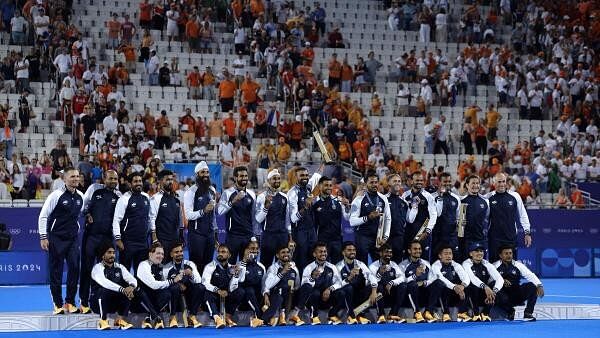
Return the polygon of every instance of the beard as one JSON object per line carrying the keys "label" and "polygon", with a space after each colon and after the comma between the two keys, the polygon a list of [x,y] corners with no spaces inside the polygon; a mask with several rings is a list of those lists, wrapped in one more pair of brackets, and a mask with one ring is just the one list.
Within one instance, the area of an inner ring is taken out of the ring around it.
{"label": "beard", "polygon": [[211,186],[211,184],[210,177],[202,178],[204,177],[199,177],[198,179],[197,177],[196,183],[198,186],[198,191],[202,194],[204,194],[208,192]]}

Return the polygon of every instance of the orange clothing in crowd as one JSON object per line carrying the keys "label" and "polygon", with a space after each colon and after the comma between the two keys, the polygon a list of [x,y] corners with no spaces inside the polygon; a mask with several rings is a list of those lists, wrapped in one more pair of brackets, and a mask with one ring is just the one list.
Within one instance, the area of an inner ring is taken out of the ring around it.
{"label": "orange clothing in crowd", "polygon": [[571,195],[571,201],[573,205],[577,208],[584,208],[585,205],[582,192],[579,190],[577,189],[573,191]]}
{"label": "orange clothing in crowd", "polygon": [[253,103],[257,101],[257,95],[259,88],[260,90],[260,85],[257,83],[251,80],[246,80],[241,84],[240,88],[242,93],[242,101],[245,103]]}
{"label": "orange clothing in crowd", "polygon": [[185,30],[186,32],[186,36],[189,38],[198,38],[199,36],[200,28],[199,23],[195,20],[189,20],[186,24]]}
{"label": "orange clothing in crowd", "polygon": [[329,77],[334,78],[339,78],[341,77],[341,73],[342,67],[339,61],[335,60],[336,61],[330,61],[328,69],[329,69]]}
{"label": "orange clothing in crowd", "polygon": [[236,122],[234,118],[228,118],[223,121],[223,125],[225,129],[225,133],[230,137],[235,137],[236,135]]}
{"label": "orange clothing in crowd", "polygon": [[140,12],[140,13],[139,17],[141,21],[149,21],[151,20],[152,12],[152,5],[149,3],[145,3],[143,2],[139,4]]}
{"label": "orange clothing in crowd", "polygon": [[233,98],[235,94],[236,86],[235,82],[234,82],[230,80],[226,79],[222,81],[221,81],[219,85],[219,97],[222,98]]}
{"label": "orange clothing in crowd", "polygon": [[201,75],[200,73],[192,72],[188,74],[187,78],[188,86],[193,87],[199,87],[201,83]]}
{"label": "orange clothing in crowd", "polygon": [[257,17],[263,14],[264,14],[265,10],[264,4],[262,0],[251,0],[250,3],[250,7],[252,15],[256,18]]}

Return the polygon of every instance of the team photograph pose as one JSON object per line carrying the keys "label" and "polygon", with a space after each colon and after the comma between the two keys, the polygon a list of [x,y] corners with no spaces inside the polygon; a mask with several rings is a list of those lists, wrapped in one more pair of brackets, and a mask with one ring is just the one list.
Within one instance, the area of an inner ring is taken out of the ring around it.
{"label": "team photograph pose", "polygon": [[[409,243],[414,239],[418,239],[422,244],[423,256],[428,258],[431,250],[431,234],[437,221],[437,209],[435,200],[431,194],[424,189],[424,175],[420,172],[416,171],[411,174],[410,185],[410,190],[403,193],[402,198],[410,204],[412,208],[417,208],[417,213],[412,222],[407,222],[405,230],[403,248],[407,248]],[[405,252],[404,257],[407,257]]]}

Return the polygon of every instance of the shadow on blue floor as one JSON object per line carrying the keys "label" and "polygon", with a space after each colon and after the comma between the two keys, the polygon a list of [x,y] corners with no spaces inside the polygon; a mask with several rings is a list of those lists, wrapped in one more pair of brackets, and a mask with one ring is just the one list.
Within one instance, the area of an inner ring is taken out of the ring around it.
{"label": "shadow on blue floor", "polygon": [[18,333],[0,333],[0,337],[33,337],[56,338],[68,336],[74,337],[84,335],[89,338],[128,337],[126,338],[146,337],[150,334],[154,337],[163,337],[176,338],[191,337],[248,338],[260,336],[269,336],[281,338],[291,338],[313,336],[318,336],[330,338],[365,337],[372,335],[382,335],[386,337],[404,337],[418,335],[419,338],[434,337],[454,338],[477,337],[508,337],[513,338],[530,337],[534,334],[539,337],[549,338],[580,337],[600,337],[600,320],[573,320],[571,321],[541,321],[529,323],[519,322],[463,323],[427,324],[397,324],[350,326],[346,325],[334,326],[312,326],[294,327],[260,328],[256,329],[246,328],[225,329],[217,331],[213,328],[189,329],[141,330],[142,329],[130,330],[125,333],[121,331],[73,331]]}

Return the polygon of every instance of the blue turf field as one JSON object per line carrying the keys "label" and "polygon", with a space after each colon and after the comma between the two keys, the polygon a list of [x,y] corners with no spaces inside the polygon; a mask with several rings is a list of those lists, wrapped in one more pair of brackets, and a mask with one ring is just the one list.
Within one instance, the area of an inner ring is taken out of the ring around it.
{"label": "blue turf field", "polygon": [[24,337],[55,338],[74,337],[103,338],[120,337],[133,338],[153,336],[157,338],[161,337],[178,338],[188,337],[249,338],[260,336],[283,338],[305,338],[309,336],[328,338],[367,337],[371,335],[390,337],[415,337],[424,338],[433,337],[437,338],[496,337],[524,338],[534,336],[548,338],[589,337],[600,337],[600,320],[575,320],[561,321],[540,321],[531,323],[519,322],[463,323],[427,324],[397,324],[350,326],[346,325],[334,326],[317,326],[262,328],[257,329],[245,328],[226,329],[217,331],[213,328],[189,329],[142,330],[138,329],[125,332],[119,331],[66,331],[15,333],[0,333],[0,337]]}

